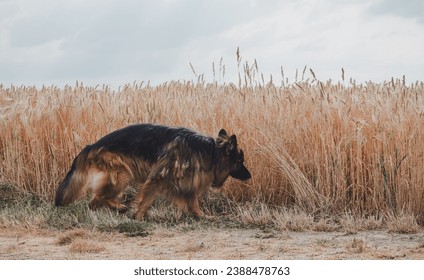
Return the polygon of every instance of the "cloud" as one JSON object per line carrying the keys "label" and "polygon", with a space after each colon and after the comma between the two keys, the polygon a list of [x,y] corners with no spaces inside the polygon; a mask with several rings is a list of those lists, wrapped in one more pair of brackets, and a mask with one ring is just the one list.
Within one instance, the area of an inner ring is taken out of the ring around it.
{"label": "cloud", "polygon": [[423,22],[424,20],[424,2],[421,0],[410,0],[406,1],[390,0],[382,0],[378,1],[375,1],[374,5],[371,7],[370,12],[378,15],[382,15],[386,14],[404,17],[407,18],[415,18]]}
{"label": "cloud", "polygon": [[[218,63],[222,56],[226,65],[226,81],[234,81],[237,75],[236,50],[240,46],[243,58],[252,62],[256,58],[262,71],[278,79],[281,64],[292,79],[296,69],[301,69],[306,65],[314,69],[320,79],[339,79],[341,66],[345,68],[347,74],[361,80],[381,80],[405,74],[412,79],[420,79],[423,75],[424,22],[417,8],[405,8],[400,11],[397,2],[389,0],[379,1],[337,1],[333,0],[301,1],[287,0],[245,1],[241,0],[227,1],[163,0],[159,1],[113,0],[68,1],[60,0],[46,0],[36,1],[23,0],[19,1],[0,1],[0,83],[35,84],[47,83],[66,84],[79,80],[91,83],[121,84],[134,81],[151,81],[158,83],[174,79],[195,79],[188,63],[193,64],[198,73],[204,73],[208,79],[212,80],[212,62]],[[409,1],[416,5],[419,1]]]}
{"label": "cloud", "polygon": [[223,37],[227,40],[237,42],[241,47],[245,56],[251,59],[257,58],[260,64],[265,66],[261,70],[279,76],[279,65],[283,65],[292,78],[297,69],[302,69],[305,64],[314,69],[318,76],[324,79],[340,79],[340,70],[342,66],[353,78],[361,80],[386,80],[393,76],[400,77],[405,73],[410,80],[419,80],[423,75],[424,54],[421,50],[424,46],[424,25],[420,23],[413,17],[400,16],[393,14],[382,14],[376,15],[369,10],[374,7],[372,2],[341,2],[320,0],[312,3],[308,1],[293,1],[279,7],[269,14],[235,26],[226,32]]}
{"label": "cloud", "polygon": [[[24,1],[17,4],[11,1],[3,4],[11,11],[9,18],[2,20],[9,23],[2,33],[6,39],[1,46],[3,50],[1,74],[8,80],[20,73],[20,82],[26,82],[23,76],[32,76],[28,81],[42,79],[54,81],[78,79],[86,80],[107,79],[118,76],[130,79],[152,79],[164,81],[171,78],[167,73],[178,72],[180,62],[188,69],[188,61],[184,61],[180,54],[184,52],[184,47],[192,41],[213,36],[221,32],[248,14],[243,1],[228,2],[221,0],[213,3],[206,1],[59,1],[44,1],[43,5],[29,1]],[[205,54],[210,51],[207,46],[203,46]],[[227,9],[222,10],[220,5],[225,5]]]}

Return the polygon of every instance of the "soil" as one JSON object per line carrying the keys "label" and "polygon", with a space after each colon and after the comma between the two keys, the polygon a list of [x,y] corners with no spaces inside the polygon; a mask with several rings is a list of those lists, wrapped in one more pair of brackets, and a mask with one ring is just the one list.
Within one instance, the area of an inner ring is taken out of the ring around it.
{"label": "soil", "polygon": [[318,232],[266,231],[259,229],[196,229],[187,231],[161,228],[153,230],[146,236],[129,237],[122,233],[115,233],[94,231],[83,229],[77,229],[65,231],[10,229],[1,228],[0,233],[0,259],[12,260],[33,259],[162,259],[168,260],[173,259],[298,259],[302,260],[317,259],[424,259],[424,233],[406,234],[395,234],[384,231],[363,231],[352,234],[346,234],[339,232]]}

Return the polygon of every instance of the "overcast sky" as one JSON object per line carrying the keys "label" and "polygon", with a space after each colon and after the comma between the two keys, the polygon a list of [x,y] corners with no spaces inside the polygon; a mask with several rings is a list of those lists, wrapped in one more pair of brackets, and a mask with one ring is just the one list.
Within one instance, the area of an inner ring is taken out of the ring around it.
{"label": "overcast sky", "polygon": [[284,68],[285,75],[293,82],[296,69],[312,68],[320,80],[340,80],[343,66],[347,79],[351,77],[361,82],[370,80],[379,82],[406,75],[407,82],[424,81],[424,0],[318,0],[314,1],[284,0],[218,0],[214,1],[190,0],[162,0],[156,1],[114,0],[0,0],[0,83],[8,86],[12,83],[16,85],[74,85],[76,80],[92,85],[105,84],[116,86],[135,82],[150,81],[155,84],[173,80],[196,80],[189,63],[193,65],[197,74],[204,74],[207,81],[213,81],[212,62],[218,67],[221,57],[227,69],[223,82],[236,82],[237,70],[236,50],[239,46],[243,60],[252,63],[256,58],[260,70],[267,78],[271,73],[276,81],[281,81],[280,66]]}

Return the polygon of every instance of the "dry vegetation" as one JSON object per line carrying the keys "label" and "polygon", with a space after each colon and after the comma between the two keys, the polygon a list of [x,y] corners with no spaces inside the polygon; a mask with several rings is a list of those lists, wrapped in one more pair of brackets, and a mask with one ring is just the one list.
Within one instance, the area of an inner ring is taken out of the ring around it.
{"label": "dry vegetation", "polygon": [[[86,87],[81,83],[61,88],[53,86],[37,87],[0,85],[0,184],[13,186],[22,191],[33,194],[45,201],[51,201],[59,181],[63,179],[74,157],[83,147],[109,132],[132,123],[150,122],[189,127],[209,135],[216,135],[221,127],[238,135],[240,144],[245,151],[246,161],[253,178],[245,184],[230,179],[223,189],[231,211],[237,210],[244,224],[272,224],[281,229],[297,230],[302,222],[315,221],[315,226],[332,226],[329,220],[352,227],[353,231],[368,221],[377,224],[386,216],[389,223],[397,215],[409,225],[424,222],[424,83],[405,84],[405,80],[394,79],[382,84],[372,83],[358,84],[354,81],[324,82],[317,80],[312,70],[303,72],[295,83],[288,83],[282,76],[282,83],[265,82],[255,63],[251,66],[246,63],[238,85],[232,84],[206,83],[200,76],[198,82],[170,82],[155,86],[147,84],[133,84],[114,90],[106,86]],[[353,249],[366,250],[365,244],[352,244]],[[393,230],[409,230],[393,226]],[[293,222],[293,214],[300,219]],[[366,219],[358,223],[357,217]],[[340,213],[349,213],[341,218]]]}

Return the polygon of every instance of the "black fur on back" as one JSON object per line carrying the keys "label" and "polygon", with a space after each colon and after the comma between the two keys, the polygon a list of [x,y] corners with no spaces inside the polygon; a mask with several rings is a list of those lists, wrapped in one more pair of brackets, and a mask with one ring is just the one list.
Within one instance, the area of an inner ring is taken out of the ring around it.
{"label": "black fur on back", "polygon": [[111,152],[115,152],[125,156],[142,158],[151,163],[155,163],[161,155],[164,147],[176,139],[183,140],[191,147],[192,152],[206,154],[212,156],[215,148],[215,140],[211,137],[205,136],[189,129],[182,127],[174,127],[152,124],[134,124],[112,132],[103,137],[93,144],[88,146],[91,150],[101,148]]}

